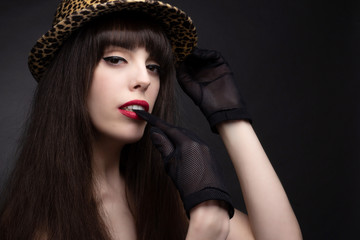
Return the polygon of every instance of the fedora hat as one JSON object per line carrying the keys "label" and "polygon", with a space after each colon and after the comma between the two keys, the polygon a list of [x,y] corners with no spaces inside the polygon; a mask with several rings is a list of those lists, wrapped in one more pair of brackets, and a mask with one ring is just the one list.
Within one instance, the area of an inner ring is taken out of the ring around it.
{"label": "fedora hat", "polygon": [[184,12],[176,7],[160,1],[148,0],[62,0],[57,9],[55,15],[51,29],[38,40],[32,49],[29,56],[28,61],[29,68],[36,81],[40,81],[44,73],[65,40],[75,31],[80,28],[86,23],[95,18],[109,13],[125,11],[134,11],[146,14],[152,17],[161,24],[164,31],[170,41],[176,62],[181,61],[190,53],[197,43],[197,36],[195,27],[190,17]]}

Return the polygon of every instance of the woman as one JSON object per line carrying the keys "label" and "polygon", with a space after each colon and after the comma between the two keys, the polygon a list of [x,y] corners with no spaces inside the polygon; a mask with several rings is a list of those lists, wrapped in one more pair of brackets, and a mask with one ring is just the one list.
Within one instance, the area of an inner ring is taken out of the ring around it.
{"label": "woman", "polygon": [[[219,132],[227,146],[240,180],[250,218],[236,210],[234,217],[230,198],[222,184],[221,178],[216,171],[216,161],[212,158],[206,145],[186,131],[180,130],[165,122],[173,122],[173,103],[174,59],[178,66],[196,46],[196,33],[191,21],[185,14],[176,8],[160,2],[146,1],[103,1],[67,0],[59,5],[52,29],[37,41],[29,58],[30,71],[39,83],[35,95],[32,111],[19,153],[19,158],[11,179],[1,212],[0,225],[0,239],[225,239],[250,239],[254,238],[299,239],[301,235],[296,220],[281,185],[254,134],[242,106],[239,114],[225,114],[230,117],[225,118],[215,112],[227,113],[227,109],[214,108],[211,101],[201,107],[208,118],[214,130]],[[214,59],[207,51],[195,50],[179,68],[178,77],[183,87],[196,102],[202,105],[191,85],[197,79],[220,71],[216,69],[206,72]],[[208,181],[196,178],[199,171],[198,162],[203,163],[202,171],[212,178]],[[178,175],[179,170],[196,181],[187,182]],[[193,151],[184,150],[185,143],[198,146]],[[195,167],[190,170],[183,167],[190,159]],[[141,117],[157,128],[147,127]],[[149,135],[160,152],[153,148]],[[161,158],[165,159],[165,172]],[[234,101],[237,108],[240,101]],[[146,111],[133,113],[138,109]]]}

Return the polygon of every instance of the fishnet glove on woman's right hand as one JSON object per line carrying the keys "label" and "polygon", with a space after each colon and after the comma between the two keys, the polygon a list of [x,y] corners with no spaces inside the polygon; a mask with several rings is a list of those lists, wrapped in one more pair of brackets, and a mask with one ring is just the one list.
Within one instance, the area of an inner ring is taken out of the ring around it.
{"label": "fishnet glove on woman's right hand", "polygon": [[180,65],[177,70],[177,78],[180,85],[183,89],[199,107],[208,120],[213,132],[217,132],[216,128],[216,124],[224,121],[231,120],[244,119],[251,122],[251,118],[247,111],[245,104],[238,89],[230,67],[218,51],[195,48],[192,54],[188,55],[184,61]]}
{"label": "fishnet glove on woman's right hand", "polygon": [[230,218],[233,216],[234,212],[230,196],[225,189],[222,178],[218,170],[217,164],[215,160],[212,156],[209,147],[191,132],[185,129],[175,127],[144,111],[136,111],[137,115],[144,119],[153,126],[151,129],[151,138],[153,143],[160,152],[163,158],[166,170],[178,189],[188,216],[191,209],[200,203],[209,200],[218,200],[226,202]]}

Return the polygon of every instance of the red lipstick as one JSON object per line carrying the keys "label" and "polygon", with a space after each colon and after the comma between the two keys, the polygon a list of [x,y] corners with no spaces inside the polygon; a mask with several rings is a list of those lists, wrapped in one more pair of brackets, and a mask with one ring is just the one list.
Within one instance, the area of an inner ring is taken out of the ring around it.
{"label": "red lipstick", "polygon": [[132,109],[143,110],[147,112],[148,112],[149,108],[149,104],[146,101],[142,100],[134,100],[127,102],[118,108],[121,114],[125,115],[127,117],[138,120],[142,120],[142,118],[138,117],[136,113],[132,111]]}

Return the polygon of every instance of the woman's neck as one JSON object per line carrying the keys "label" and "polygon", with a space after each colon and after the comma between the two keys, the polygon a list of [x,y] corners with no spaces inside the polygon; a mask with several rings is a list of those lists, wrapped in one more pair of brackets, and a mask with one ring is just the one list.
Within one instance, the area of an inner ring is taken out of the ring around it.
{"label": "woman's neck", "polygon": [[93,174],[96,186],[101,197],[104,193],[113,192],[118,192],[122,185],[122,180],[119,169],[120,163],[120,156],[123,146],[117,142],[109,140],[101,139],[102,140],[97,139],[93,144],[93,157],[92,162]]}
{"label": "woman's neck", "polygon": [[136,233],[134,220],[128,205],[126,194],[126,185],[124,180],[120,173],[120,155],[123,148],[117,141],[102,141],[98,140],[93,143],[93,158],[92,162],[93,166],[93,172],[96,195],[98,201],[100,213],[110,232],[114,239],[136,239]]}

